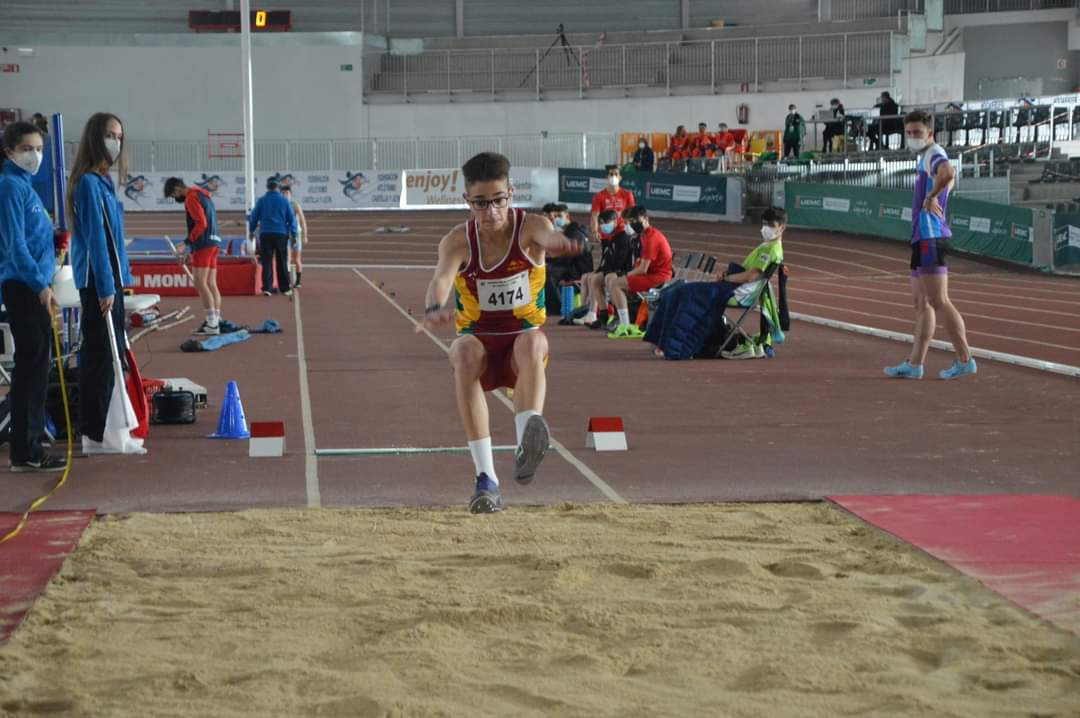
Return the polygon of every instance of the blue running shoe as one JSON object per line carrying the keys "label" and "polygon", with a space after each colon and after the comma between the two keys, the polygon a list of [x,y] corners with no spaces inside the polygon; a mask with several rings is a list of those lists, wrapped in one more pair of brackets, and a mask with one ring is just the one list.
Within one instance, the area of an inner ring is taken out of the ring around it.
{"label": "blue running shoe", "polygon": [[977,365],[973,356],[966,362],[962,362],[955,360],[949,368],[939,372],[940,379],[949,380],[968,375],[972,375],[977,373]]}
{"label": "blue running shoe", "polygon": [[889,377],[913,379],[921,379],[923,376],[923,366],[912,366],[906,359],[898,365],[884,368],[884,373]]}
{"label": "blue running shoe", "polygon": [[499,512],[503,508],[497,484],[483,472],[476,478],[475,491],[469,503],[469,511],[474,514]]}
{"label": "blue running shoe", "polygon": [[537,414],[530,416],[525,426],[521,443],[515,454],[515,480],[520,484],[527,484],[531,482],[550,444],[550,435],[548,425],[542,416]]}

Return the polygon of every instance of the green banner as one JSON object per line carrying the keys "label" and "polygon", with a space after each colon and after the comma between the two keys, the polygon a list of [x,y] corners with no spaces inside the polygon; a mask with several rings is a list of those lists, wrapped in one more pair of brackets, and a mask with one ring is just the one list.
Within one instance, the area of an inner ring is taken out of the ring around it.
{"label": "green banner", "polygon": [[[620,187],[633,193],[636,204],[643,205],[653,211],[725,215],[727,211],[727,179],[721,176],[665,173],[633,174],[628,173],[623,176]],[[559,168],[559,201],[567,203],[590,204],[595,194],[607,187],[606,170],[570,169]]]}
{"label": "green banner", "polygon": [[[912,192],[829,184],[786,182],[785,187],[786,207],[791,225],[826,229],[910,241],[912,234]],[[953,234],[951,244],[955,249],[1030,265],[1032,261],[1033,217],[1031,210],[953,196],[949,198],[948,217]]]}
{"label": "green banner", "polygon": [[1059,213],[1054,216],[1054,267],[1076,264],[1080,264],[1080,214],[1074,213]]}

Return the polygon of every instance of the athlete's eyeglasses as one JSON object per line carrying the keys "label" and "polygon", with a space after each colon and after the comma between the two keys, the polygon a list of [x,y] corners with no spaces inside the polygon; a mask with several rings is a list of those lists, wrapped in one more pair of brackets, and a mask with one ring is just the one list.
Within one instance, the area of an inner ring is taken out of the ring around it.
{"label": "athlete's eyeglasses", "polygon": [[491,207],[498,209],[502,209],[506,207],[510,199],[509,195],[502,195],[489,199],[482,199],[466,198],[466,200],[471,207],[478,211],[484,211]]}

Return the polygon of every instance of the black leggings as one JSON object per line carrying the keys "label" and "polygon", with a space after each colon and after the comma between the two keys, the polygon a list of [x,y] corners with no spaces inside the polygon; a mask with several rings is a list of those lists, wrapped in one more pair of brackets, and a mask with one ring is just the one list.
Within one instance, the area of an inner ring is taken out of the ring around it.
{"label": "black leggings", "polygon": [[107,325],[108,318],[113,322],[121,365],[125,364],[126,343],[124,301],[122,290],[114,292],[114,302],[109,318],[100,311],[99,298],[91,280],[89,288],[80,290],[82,343],[79,356],[80,426],[82,434],[97,442],[102,441],[115,378]]}

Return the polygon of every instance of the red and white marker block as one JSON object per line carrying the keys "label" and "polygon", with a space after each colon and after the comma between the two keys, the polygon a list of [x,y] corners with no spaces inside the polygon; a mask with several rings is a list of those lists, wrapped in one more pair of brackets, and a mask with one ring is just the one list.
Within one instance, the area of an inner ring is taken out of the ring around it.
{"label": "red and white marker block", "polygon": [[250,426],[249,457],[282,457],[284,453],[285,437],[284,422],[252,422]]}
{"label": "red and white marker block", "polygon": [[626,451],[628,447],[622,417],[592,417],[589,421],[586,439],[586,448],[593,448],[597,451]]}

